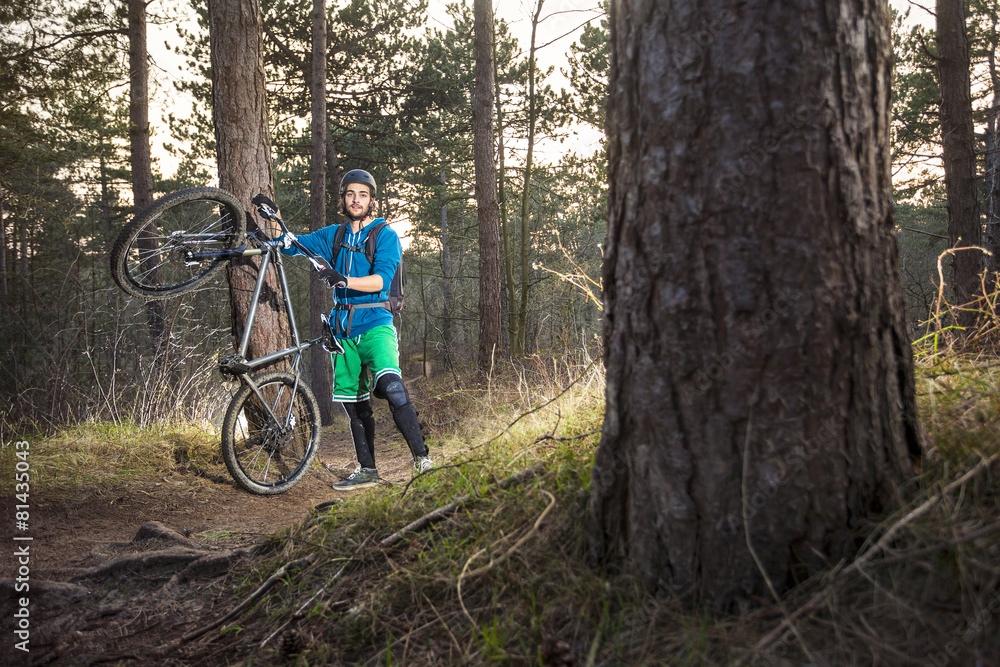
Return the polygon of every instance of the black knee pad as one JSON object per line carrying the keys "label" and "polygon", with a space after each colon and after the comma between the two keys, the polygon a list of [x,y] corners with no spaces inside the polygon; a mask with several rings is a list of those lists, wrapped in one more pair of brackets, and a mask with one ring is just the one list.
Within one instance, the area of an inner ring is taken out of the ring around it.
{"label": "black knee pad", "polygon": [[409,401],[408,393],[403,382],[401,377],[395,374],[388,374],[381,377],[377,383],[377,394],[383,396],[388,401],[391,410],[405,406]]}

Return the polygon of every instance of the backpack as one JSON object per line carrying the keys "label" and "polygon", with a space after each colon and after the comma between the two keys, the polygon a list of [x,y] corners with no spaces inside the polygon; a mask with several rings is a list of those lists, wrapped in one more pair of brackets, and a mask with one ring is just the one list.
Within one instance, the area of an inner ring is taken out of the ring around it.
{"label": "backpack", "polygon": [[[376,243],[378,235],[389,223],[383,222],[374,226],[370,231],[367,237],[363,248],[345,244],[343,240],[346,233],[346,224],[339,225],[335,233],[333,244],[333,262],[338,257],[341,249],[346,247],[349,251],[363,252],[373,268]],[[404,300],[405,266],[401,257],[395,273],[391,280],[388,292],[388,301],[381,304],[395,316],[399,316],[404,306]]]}

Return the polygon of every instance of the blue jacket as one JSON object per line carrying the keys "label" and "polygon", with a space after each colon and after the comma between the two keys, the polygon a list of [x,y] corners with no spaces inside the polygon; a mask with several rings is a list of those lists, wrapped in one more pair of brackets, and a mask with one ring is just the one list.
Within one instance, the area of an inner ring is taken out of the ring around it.
{"label": "blue jacket", "polygon": [[[339,257],[332,257],[334,237],[338,225],[330,225],[314,232],[295,237],[301,244],[346,276],[359,277],[377,274],[382,277],[383,285],[381,292],[369,293],[343,288],[336,288],[332,290],[334,308],[331,312],[331,323],[336,319],[341,325],[334,330],[347,331],[349,312],[343,309],[337,309],[339,305],[387,302],[391,281],[401,260],[402,250],[398,235],[390,226],[383,227],[377,238],[374,256],[374,267],[368,261],[363,249],[370,230],[384,219],[377,218],[355,233],[348,225]],[[350,328],[351,337],[356,338],[373,327],[385,324],[392,324],[393,318],[391,312],[383,308],[365,308],[354,310]],[[295,246],[282,251],[288,255],[302,254]],[[354,246],[362,250],[352,252],[347,246]]]}

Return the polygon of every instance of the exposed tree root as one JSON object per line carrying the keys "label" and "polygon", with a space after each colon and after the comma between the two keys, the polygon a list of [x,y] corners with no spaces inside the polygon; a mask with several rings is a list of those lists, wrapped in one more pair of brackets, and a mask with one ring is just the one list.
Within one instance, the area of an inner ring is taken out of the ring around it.
{"label": "exposed tree root", "polygon": [[[283,565],[266,580],[245,600],[229,612],[211,623],[184,635],[177,644],[182,644],[197,638],[229,621],[257,602],[271,587],[285,576],[289,571],[311,564],[315,559],[315,554],[311,554]],[[161,650],[174,647],[162,647]]]}

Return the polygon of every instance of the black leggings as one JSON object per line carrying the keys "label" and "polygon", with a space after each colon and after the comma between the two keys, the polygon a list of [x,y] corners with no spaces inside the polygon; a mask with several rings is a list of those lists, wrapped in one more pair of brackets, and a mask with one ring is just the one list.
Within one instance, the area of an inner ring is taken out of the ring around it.
{"label": "black leggings", "polygon": [[[390,372],[380,377],[375,386],[374,395],[388,401],[395,425],[403,436],[414,458],[426,456],[428,452],[418,419],[418,414],[399,375]],[[355,402],[344,402],[343,406],[350,420],[350,428],[359,464],[364,468],[376,468],[374,454],[374,420],[370,400]]]}
{"label": "black leggings", "polygon": [[358,402],[347,402],[341,403],[350,420],[350,428],[359,464],[364,468],[375,468],[374,453],[374,419],[370,401],[365,400]]}

